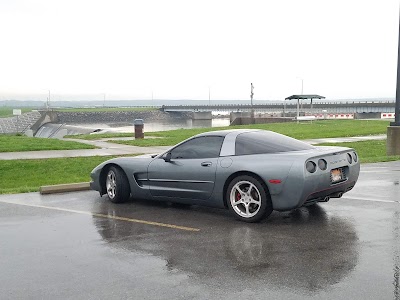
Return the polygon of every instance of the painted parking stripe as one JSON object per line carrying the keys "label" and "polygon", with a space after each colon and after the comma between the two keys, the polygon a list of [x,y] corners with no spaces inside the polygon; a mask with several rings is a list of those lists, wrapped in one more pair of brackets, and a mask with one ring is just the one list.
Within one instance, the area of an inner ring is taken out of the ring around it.
{"label": "painted parking stripe", "polygon": [[363,201],[381,202],[390,203],[400,203],[399,201],[393,200],[383,200],[379,199],[365,198],[358,197],[346,196],[341,197],[344,199],[356,200]]}
{"label": "painted parking stripe", "polygon": [[47,206],[30,204],[18,203],[6,201],[0,201],[2,203],[12,204],[16,205],[47,209],[73,213],[86,215],[90,215],[95,217],[113,219],[117,220],[130,222],[142,224],[169,228],[187,231],[197,232],[201,229],[195,228],[182,226],[157,222],[143,220],[123,217],[116,216],[96,213],[91,213],[93,212],[75,210],[63,208]]}

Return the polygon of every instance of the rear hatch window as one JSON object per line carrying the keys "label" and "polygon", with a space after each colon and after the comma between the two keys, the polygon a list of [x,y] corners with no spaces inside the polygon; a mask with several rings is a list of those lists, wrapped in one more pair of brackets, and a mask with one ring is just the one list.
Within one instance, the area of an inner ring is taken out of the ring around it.
{"label": "rear hatch window", "polygon": [[306,143],[274,132],[268,131],[257,131],[255,132],[249,132],[243,133],[238,135],[236,139],[235,150],[236,155],[264,154],[285,152],[307,150],[314,149],[314,147]]}

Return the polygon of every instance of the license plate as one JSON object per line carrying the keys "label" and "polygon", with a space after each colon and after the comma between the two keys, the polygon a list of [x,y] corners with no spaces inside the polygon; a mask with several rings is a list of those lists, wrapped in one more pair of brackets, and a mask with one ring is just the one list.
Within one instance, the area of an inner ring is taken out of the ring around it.
{"label": "license plate", "polygon": [[332,169],[331,172],[331,179],[332,183],[340,182],[340,181],[344,180],[344,175],[342,169],[338,168],[339,169]]}

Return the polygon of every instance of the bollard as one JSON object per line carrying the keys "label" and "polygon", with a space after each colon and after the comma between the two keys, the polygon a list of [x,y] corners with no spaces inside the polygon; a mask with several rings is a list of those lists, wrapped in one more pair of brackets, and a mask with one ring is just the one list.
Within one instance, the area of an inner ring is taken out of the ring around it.
{"label": "bollard", "polygon": [[144,138],[144,134],[143,130],[144,126],[143,119],[135,119],[134,121],[135,135],[135,139],[142,139]]}

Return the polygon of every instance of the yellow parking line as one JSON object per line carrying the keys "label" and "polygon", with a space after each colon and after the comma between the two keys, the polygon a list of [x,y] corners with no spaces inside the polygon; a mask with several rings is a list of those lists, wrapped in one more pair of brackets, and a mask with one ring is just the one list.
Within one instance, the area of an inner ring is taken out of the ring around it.
{"label": "yellow parking line", "polygon": [[10,204],[32,207],[48,209],[54,210],[74,213],[94,216],[95,217],[113,219],[117,220],[130,222],[156,226],[188,231],[197,232],[201,229],[169,224],[156,222],[129,218],[110,215],[95,213],[84,211],[75,210],[63,208],[47,206],[30,204],[18,203],[6,201],[0,201],[0,202]]}

